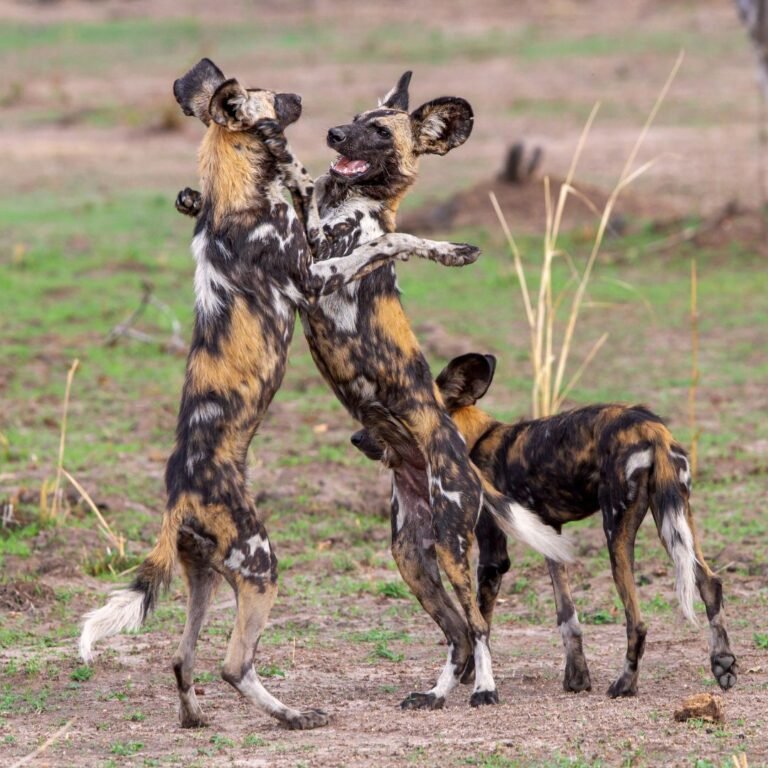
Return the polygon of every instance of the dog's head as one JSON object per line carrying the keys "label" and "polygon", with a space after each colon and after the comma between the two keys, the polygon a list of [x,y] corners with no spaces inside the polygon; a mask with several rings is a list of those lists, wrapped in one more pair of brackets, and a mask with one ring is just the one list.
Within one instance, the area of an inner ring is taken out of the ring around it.
{"label": "dog's head", "polygon": [[297,120],[301,114],[301,98],[296,94],[275,92],[263,89],[246,89],[235,79],[226,79],[222,72],[210,59],[204,58],[183,76],[175,81],[173,87],[174,96],[186,115],[196,117],[207,125],[214,123],[230,131],[237,132],[248,131],[261,119],[275,120],[284,128]]}
{"label": "dog's head", "polygon": [[458,97],[443,97],[427,102],[413,112],[408,113],[409,99],[408,91],[411,75],[410,71],[405,73],[376,108],[357,115],[351,123],[330,128],[327,138],[328,146],[340,154],[329,170],[333,178],[350,185],[380,186],[393,192],[412,183],[416,177],[419,156],[426,154],[443,155],[464,143],[470,136],[473,125],[473,112],[468,102]]}

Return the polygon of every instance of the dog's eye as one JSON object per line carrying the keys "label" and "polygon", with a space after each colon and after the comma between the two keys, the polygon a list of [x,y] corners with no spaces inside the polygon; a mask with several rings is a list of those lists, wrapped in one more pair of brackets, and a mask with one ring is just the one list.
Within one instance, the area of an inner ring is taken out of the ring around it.
{"label": "dog's eye", "polygon": [[376,131],[379,136],[383,138],[390,138],[392,134],[388,128],[384,126],[376,126]]}

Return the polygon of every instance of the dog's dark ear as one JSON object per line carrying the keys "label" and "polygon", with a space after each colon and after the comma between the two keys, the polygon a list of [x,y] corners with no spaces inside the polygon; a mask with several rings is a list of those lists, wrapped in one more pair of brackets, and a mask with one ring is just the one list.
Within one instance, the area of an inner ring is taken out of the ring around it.
{"label": "dog's dark ear", "polygon": [[413,71],[406,71],[400,78],[397,83],[380,101],[380,106],[400,110],[407,111],[409,104],[409,97],[408,90]]}
{"label": "dog's dark ear", "polygon": [[225,80],[224,75],[210,59],[204,58],[183,76],[175,81],[173,87],[174,96],[184,112],[188,116],[195,116],[207,125],[211,119],[209,108],[211,98],[216,90]]}
{"label": "dog's dark ear", "polygon": [[212,120],[218,124],[232,131],[241,131],[252,127],[256,120],[256,116],[250,114],[246,108],[249,98],[248,93],[235,78],[222,82],[211,97],[209,109]]}
{"label": "dog's dark ear", "polygon": [[473,125],[473,110],[466,100],[456,97],[442,97],[424,104],[410,115],[418,154],[434,154],[443,155],[464,143],[470,136]]}
{"label": "dog's dark ear", "polygon": [[478,400],[486,393],[493,379],[497,359],[492,355],[486,355],[471,353],[453,359],[438,376],[436,381],[448,411],[451,412],[459,408],[473,405]]}

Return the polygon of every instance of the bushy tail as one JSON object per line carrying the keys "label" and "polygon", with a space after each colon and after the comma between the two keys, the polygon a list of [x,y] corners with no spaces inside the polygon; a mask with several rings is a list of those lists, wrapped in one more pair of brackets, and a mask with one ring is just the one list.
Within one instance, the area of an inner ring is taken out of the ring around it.
{"label": "bushy tail", "polygon": [[86,662],[90,662],[93,656],[92,649],[95,642],[125,630],[132,631],[139,629],[154,606],[161,587],[167,587],[171,580],[177,552],[177,537],[181,516],[178,512],[167,512],[164,516],[160,534],[156,545],[139,567],[133,582],[126,588],[113,592],[106,605],[85,615],[79,643],[80,656]]}
{"label": "bushy tail", "polygon": [[485,508],[491,513],[499,526],[506,534],[514,537],[527,544],[548,558],[560,562],[573,562],[572,544],[569,538],[559,533],[553,528],[542,521],[536,514],[502,494],[481,476],[483,488]]}
{"label": "bushy tail", "polygon": [[658,532],[675,566],[676,593],[683,613],[692,624],[698,625],[694,609],[694,601],[696,593],[696,560],[693,532],[688,521],[689,467],[687,458],[681,447],[673,455],[664,443],[657,443],[655,448],[652,490],[650,502]]}

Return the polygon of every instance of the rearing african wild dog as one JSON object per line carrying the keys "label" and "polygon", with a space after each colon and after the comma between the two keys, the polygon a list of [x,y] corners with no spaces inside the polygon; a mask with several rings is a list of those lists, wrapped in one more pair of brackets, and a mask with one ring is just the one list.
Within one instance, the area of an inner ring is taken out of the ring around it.
{"label": "rearing african wild dog", "polygon": [[[660,537],[675,564],[677,593],[684,615],[694,623],[694,586],[705,603],[710,626],[710,658],[712,671],[719,685],[726,690],[736,684],[737,664],[729,644],[722,609],[722,584],[705,563],[695,530],[689,502],[691,476],[688,458],[659,417],[642,406],[600,405],[584,407],[548,418],[503,425],[474,405],[489,388],[495,368],[494,356],[470,354],[454,359],[436,379],[446,406],[466,441],[472,460],[494,486],[559,531],[563,524],[602,512],[614,580],[625,609],[628,645],[624,669],[607,691],[611,697],[634,695],[637,691],[638,665],[644,649],[647,629],[641,619],[633,574],[635,535],[650,506]],[[557,606],[557,620],[566,650],[565,691],[591,690],[590,677],[582,646],[582,633],[571,594],[565,565],[547,560]],[[485,512],[476,529],[479,547],[478,588],[480,608],[489,623],[503,574],[510,568],[505,535]],[[353,443],[371,459],[382,459],[391,467],[401,487],[408,487],[422,507],[426,506],[427,482],[425,472],[413,472],[413,466],[375,442],[371,435],[362,430],[353,436]],[[425,553],[422,569],[436,570],[436,562]]]}
{"label": "rearing african wild dog", "polygon": [[253,703],[293,728],[312,728],[328,722],[321,710],[298,711],[285,707],[263,688],[253,667],[255,651],[276,595],[276,559],[262,521],[246,487],[246,459],[249,444],[283,378],[297,307],[308,309],[316,299],[395,257],[406,258],[411,253],[457,261],[476,256],[476,249],[439,244],[401,235],[388,235],[355,250],[351,257],[312,264],[303,228],[284,197],[280,171],[258,130],[258,120],[276,120],[282,128],[298,119],[302,108],[296,95],[244,89],[236,80],[228,80],[211,61],[204,59],[174,84],[174,93],[185,113],[200,118],[208,127],[198,156],[204,191],[192,247],[197,264],[195,276],[196,316],[176,432],[176,443],[166,469],[168,500],[159,539],[128,588],[114,594],[106,606],[87,615],[80,642],[81,655],[88,661],[94,641],[122,630],[138,628],[155,602],[160,588],[169,582],[176,559],[180,560],[188,587],[187,623],[174,661],[180,704],[181,725],[190,727],[204,724],[193,686],[194,649],[214,589],[223,575],[237,595],[237,615],[221,676]]}
{"label": "rearing african wild dog", "polygon": [[[347,410],[382,442],[401,453],[412,452],[429,474],[430,548],[451,582],[463,611],[456,611],[437,574],[422,572],[418,551],[423,543],[412,535],[420,513],[403,502],[393,520],[393,555],[405,580],[446,635],[449,645],[448,661],[435,686],[425,693],[413,693],[402,702],[403,708],[437,708],[443,706],[446,694],[457,685],[466,668],[474,663],[475,685],[470,701],[473,706],[498,702],[487,639],[489,626],[479,610],[472,587],[469,553],[478,514],[484,503],[504,528],[546,554],[560,560],[569,553],[565,542],[535,516],[507,502],[489,483],[484,486],[470,464],[464,442],[441,403],[427,364],[402,308],[394,268],[383,268],[333,295],[321,298],[315,311],[300,310],[305,333],[315,364]],[[286,159],[285,170],[307,213],[307,238],[320,257],[347,257],[355,248],[394,229],[398,204],[415,181],[422,154],[443,155],[466,141],[473,126],[473,112],[465,100],[448,96],[430,101],[408,114],[408,71],[377,107],[356,116],[352,123],[328,130],[328,145],[341,155],[315,186],[299,164]],[[320,223],[316,225],[315,207],[319,205]]]}

